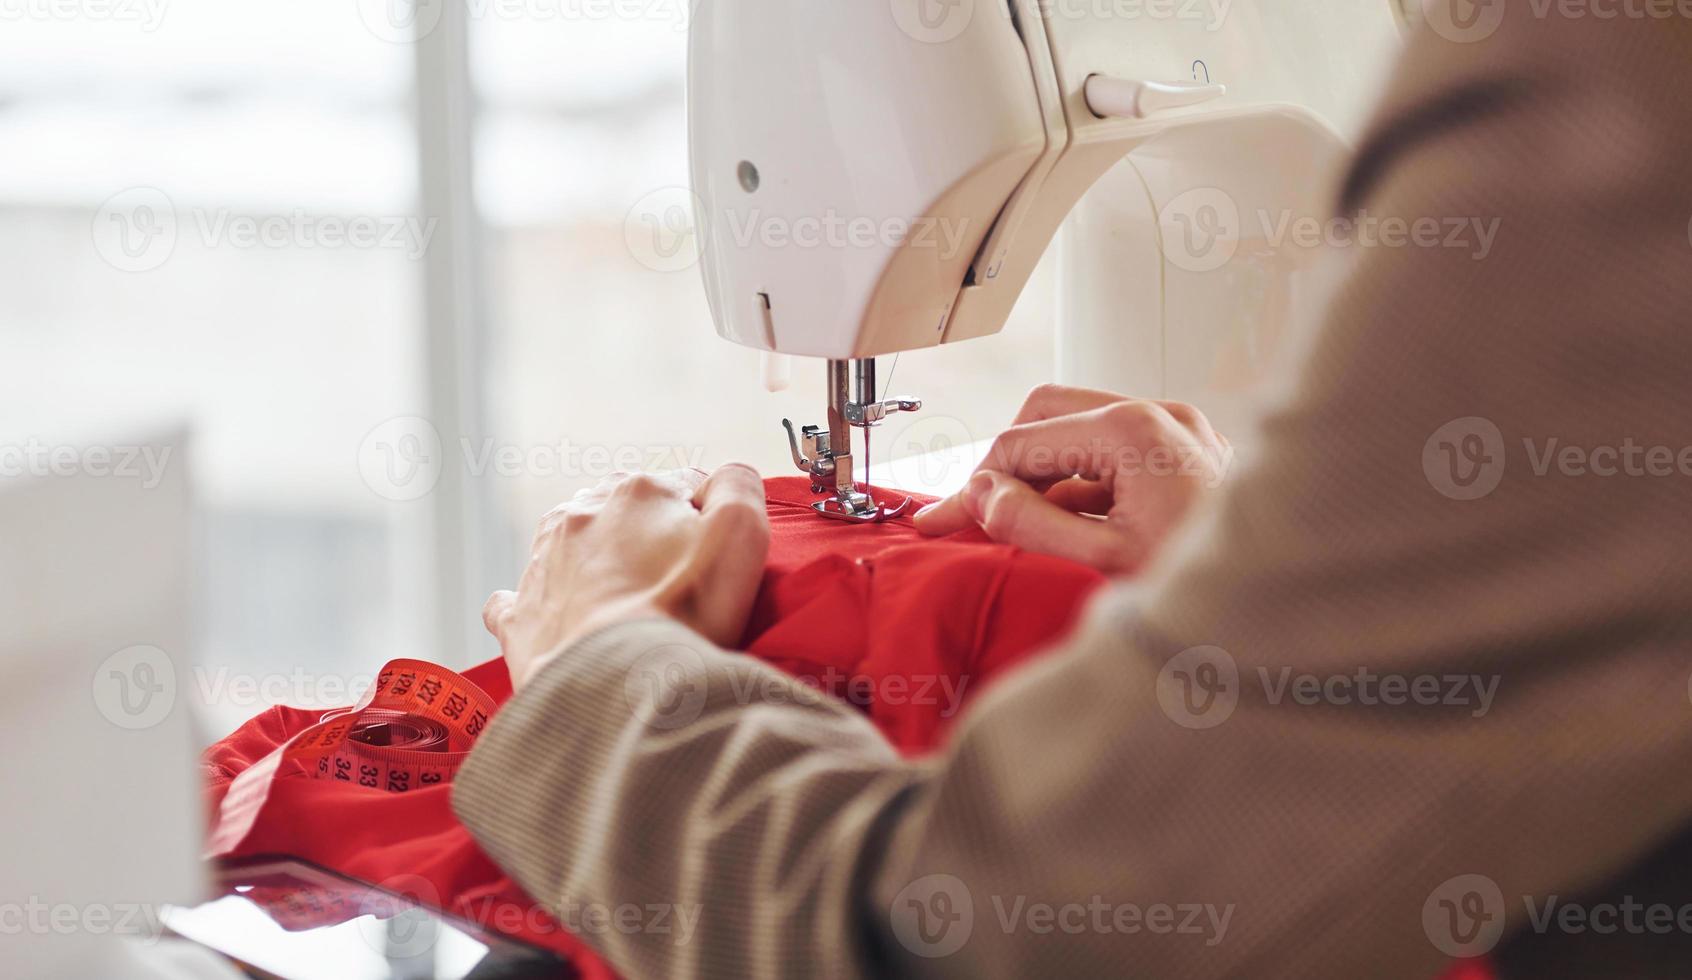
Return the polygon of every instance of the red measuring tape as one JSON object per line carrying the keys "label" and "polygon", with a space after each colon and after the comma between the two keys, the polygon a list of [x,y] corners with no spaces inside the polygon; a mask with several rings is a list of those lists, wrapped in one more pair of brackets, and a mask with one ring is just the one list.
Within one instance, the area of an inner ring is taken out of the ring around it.
{"label": "red measuring tape", "polygon": [[336,779],[379,791],[399,793],[449,782],[496,711],[496,703],[474,683],[450,670],[423,661],[400,659],[385,664],[373,685],[353,708],[327,712],[319,723],[303,731],[236,776],[220,804],[220,816],[207,844],[209,858],[233,853],[247,836],[268,798],[274,780],[281,778]]}

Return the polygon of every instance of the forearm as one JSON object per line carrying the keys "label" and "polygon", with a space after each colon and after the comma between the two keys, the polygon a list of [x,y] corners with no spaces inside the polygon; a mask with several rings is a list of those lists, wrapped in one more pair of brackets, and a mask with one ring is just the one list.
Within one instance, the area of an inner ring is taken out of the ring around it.
{"label": "forearm", "polygon": [[586,929],[585,938],[625,974],[642,977],[872,975],[878,972],[859,934],[860,864],[878,849],[869,838],[924,770],[902,761],[860,713],[750,658],[722,652],[674,622],[652,620],[610,628],[575,645],[546,667],[502,711],[459,776],[453,799],[462,819],[499,863],[545,906],[568,917],[638,915],[642,930]]}

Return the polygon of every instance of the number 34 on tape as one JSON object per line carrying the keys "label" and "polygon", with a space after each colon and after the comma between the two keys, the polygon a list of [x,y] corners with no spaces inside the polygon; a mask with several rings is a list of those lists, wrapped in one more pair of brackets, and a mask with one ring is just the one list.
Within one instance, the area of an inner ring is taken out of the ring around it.
{"label": "number 34 on tape", "polygon": [[400,792],[448,783],[497,709],[492,699],[474,683],[450,670],[422,661],[402,659],[385,664],[375,683],[354,708],[331,711],[232,780],[208,840],[208,858],[234,853],[249,833],[277,779],[298,778],[336,779],[377,791]]}

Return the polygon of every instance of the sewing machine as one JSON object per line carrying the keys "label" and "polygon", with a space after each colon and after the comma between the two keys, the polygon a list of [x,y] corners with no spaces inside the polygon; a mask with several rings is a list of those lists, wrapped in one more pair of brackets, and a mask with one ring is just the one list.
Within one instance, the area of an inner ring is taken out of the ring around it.
{"label": "sewing machine", "polygon": [[998,333],[1048,245],[1060,238],[1057,381],[1198,403],[1224,431],[1245,411],[1246,397],[1297,313],[1314,301],[1324,249],[1288,243],[1288,228],[1330,215],[1332,185],[1419,0],[698,0],[690,36],[689,100],[690,155],[705,286],[717,331],[731,341],[768,352],[827,359],[826,425],[785,426],[794,463],[812,477],[819,514],[854,521],[880,521],[899,511],[879,505],[861,487],[852,438],[922,403],[877,392],[874,357]]}

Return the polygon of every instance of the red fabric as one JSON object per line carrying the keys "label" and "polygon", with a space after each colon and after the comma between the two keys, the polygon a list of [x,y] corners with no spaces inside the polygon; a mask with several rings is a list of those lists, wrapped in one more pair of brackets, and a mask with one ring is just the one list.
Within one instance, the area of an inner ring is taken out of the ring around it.
{"label": "red fabric", "polygon": [[[1097,573],[1076,564],[991,543],[977,530],[934,541],[918,535],[908,518],[871,526],[821,519],[808,506],[815,498],[803,477],[765,481],[773,539],[768,566],[742,649],[860,707],[898,749],[910,756],[939,747],[958,713],[995,678],[1070,630],[1087,598],[1105,581]],[[340,781],[278,777],[252,831],[232,857],[290,855],[368,882],[424,881],[445,910],[491,929],[562,952],[586,978],[615,976],[585,945],[558,926],[487,858],[453,815],[447,785],[391,794]],[[232,778],[318,719],[323,712],[276,706],[207,750],[208,800],[213,819]],[[512,694],[503,662],[494,660],[464,673],[500,704]],[[1453,973],[1447,980],[1484,980],[1486,973]]]}

